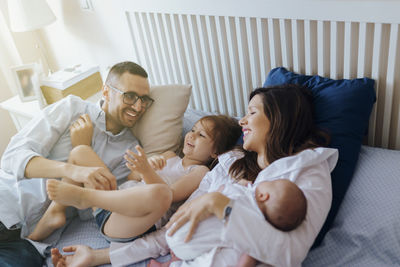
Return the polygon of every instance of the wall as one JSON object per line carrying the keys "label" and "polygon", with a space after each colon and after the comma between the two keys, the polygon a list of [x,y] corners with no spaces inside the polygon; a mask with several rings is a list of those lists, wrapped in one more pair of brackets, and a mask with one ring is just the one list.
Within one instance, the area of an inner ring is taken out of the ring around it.
{"label": "wall", "polygon": [[94,11],[82,11],[78,0],[54,0],[48,2],[57,18],[56,22],[46,27],[40,34],[41,39],[48,53],[50,65],[54,71],[56,70],[81,63],[99,65],[103,71],[109,66],[121,61],[130,60],[134,61],[130,37],[125,15],[122,10],[120,1],[99,0],[93,1]]}
{"label": "wall", "polygon": [[[247,5],[245,0],[206,0],[202,1],[186,0],[150,0],[146,1],[132,0],[92,0],[94,11],[81,11],[79,0],[47,0],[58,18],[55,23],[38,32],[39,38],[47,52],[51,68],[55,70],[81,63],[99,65],[102,71],[117,62],[125,60],[139,61],[149,72],[151,84],[164,83],[156,77],[167,72],[170,78],[178,73],[171,69],[162,69],[159,64],[163,59],[162,55],[153,53],[155,47],[151,42],[160,37],[157,25],[160,19],[172,18],[170,31],[174,33],[181,44],[185,38],[194,45],[172,46],[182,56],[193,46],[198,51],[210,53],[217,44],[224,43],[226,38],[220,39],[222,29],[214,31],[216,25],[229,28],[227,35],[232,34],[232,39],[236,39],[237,34],[231,29],[237,29],[242,38],[235,41],[246,54],[239,54],[239,64],[231,64],[236,68],[241,68],[238,77],[248,83],[252,80],[262,80],[266,72],[262,72],[257,79],[249,79],[257,73],[249,70],[260,63],[258,56],[253,67],[247,55],[253,55],[258,45],[271,38],[270,48],[275,62],[271,67],[280,65],[291,66],[285,63],[292,51],[292,46],[281,46],[279,42],[291,39],[292,27],[305,29],[303,33],[295,38],[301,47],[311,48],[316,54],[299,53],[302,66],[297,71],[324,75],[335,74],[334,70],[341,74],[332,78],[351,77],[358,75],[370,75],[379,82],[378,105],[372,116],[374,122],[370,128],[377,132],[384,132],[386,145],[400,147],[400,118],[397,101],[390,104],[392,98],[399,99],[399,83],[397,55],[400,24],[398,13],[400,2],[389,0],[326,0],[322,2],[313,0],[252,0],[251,5]],[[201,75],[212,81],[212,60],[217,57],[202,57],[194,53],[199,58],[193,65],[199,65]],[[373,58],[374,64],[365,63],[364,71],[372,66],[372,72],[356,72],[357,54],[352,53],[359,48],[361,52]],[[254,84],[246,88],[235,80],[237,88],[244,88],[242,98],[253,88]],[[207,86],[211,96],[220,90]],[[197,24],[201,23],[197,35],[192,32]],[[221,16],[216,23],[214,18],[205,18],[209,15]],[[340,50],[345,59],[338,59],[337,55]],[[186,65],[182,69],[187,70],[188,58],[183,56]],[[371,45],[365,45],[364,39],[370,40]],[[162,12],[163,16],[147,13]],[[196,79],[186,80],[196,85]],[[198,86],[204,93],[206,86]],[[146,32],[146,36],[142,37],[140,32]],[[186,31],[176,31],[180,27]],[[161,46],[165,48],[165,42],[161,42]],[[329,58],[329,50],[334,51]],[[192,71],[194,77],[199,72]],[[360,28],[361,39],[357,33]],[[383,60],[388,53],[392,55]],[[324,35],[322,32],[334,32]],[[152,52],[146,54],[146,48]],[[212,35],[218,36],[211,40]],[[370,36],[376,37],[371,41]]]}
{"label": "wall", "polygon": [[[9,67],[17,65],[28,64],[34,62],[42,62],[44,71],[48,66],[54,71],[81,63],[99,65],[103,71],[109,66],[117,62],[125,60],[135,60],[128,57],[133,54],[125,18],[118,1],[111,1],[107,0],[93,1],[95,12],[85,11],[80,10],[79,0],[47,0],[50,6],[58,19],[55,23],[37,31],[14,33],[8,31],[8,19],[7,0],[0,0],[0,86],[0,102],[5,100],[17,94]],[[2,126],[0,133],[0,158],[10,139],[17,132],[7,111],[0,109],[0,119]],[[48,65],[39,51],[37,44],[43,47],[43,51],[48,60]]]}
{"label": "wall", "polygon": [[[9,34],[6,21],[7,21],[7,17],[3,16],[6,5],[5,0],[0,0],[0,68],[0,102],[4,101],[14,95],[16,94],[9,86],[12,82],[11,73],[9,67],[20,63],[20,59],[16,50],[15,46],[13,46],[12,38],[11,34]],[[0,120],[1,124],[0,139],[0,158],[10,139],[16,132],[16,129],[7,111],[0,109]]]}
{"label": "wall", "polygon": [[[0,159],[11,137],[16,133],[16,129],[7,111],[0,109],[0,119],[1,123],[0,140]],[[0,70],[0,102],[4,101],[12,96],[11,90],[9,90],[8,86],[5,81],[5,78],[2,72]]]}

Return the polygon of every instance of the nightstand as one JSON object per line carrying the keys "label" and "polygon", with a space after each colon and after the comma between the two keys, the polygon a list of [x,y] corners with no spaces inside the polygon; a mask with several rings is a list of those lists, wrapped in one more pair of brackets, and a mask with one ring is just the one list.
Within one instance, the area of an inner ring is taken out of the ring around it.
{"label": "nightstand", "polygon": [[[37,100],[26,102],[21,101],[18,95],[17,95],[5,101],[0,103],[0,107],[8,111],[16,127],[17,131],[18,131],[24,127],[40,110],[39,104]],[[103,91],[100,91],[86,99],[87,100],[93,102],[97,102],[101,97]]]}

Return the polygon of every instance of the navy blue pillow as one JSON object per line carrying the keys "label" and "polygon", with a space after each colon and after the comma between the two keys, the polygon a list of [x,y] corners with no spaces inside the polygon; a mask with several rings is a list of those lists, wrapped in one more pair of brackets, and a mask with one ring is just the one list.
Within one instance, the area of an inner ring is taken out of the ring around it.
{"label": "navy blue pillow", "polygon": [[333,197],[332,206],[328,215],[327,219],[316,240],[313,247],[318,246],[327,232],[335,217],[352,178],[364,135],[367,131],[369,118],[373,105],[376,101],[376,97],[374,89],[374,80],[367,78],[347,80],[349,79],[335,80],[318,76],[311,76],[296,74],[282,67],[271,70],[264,84],[264,87],[285,84],[296,84],[305,86],[311,90],[314,98],[315,112],[315,123],[322,129],[327,131],[331,137],[331,142],[330,147],[339,149],[339,158],[336,166],[332,173],[332,183]]}

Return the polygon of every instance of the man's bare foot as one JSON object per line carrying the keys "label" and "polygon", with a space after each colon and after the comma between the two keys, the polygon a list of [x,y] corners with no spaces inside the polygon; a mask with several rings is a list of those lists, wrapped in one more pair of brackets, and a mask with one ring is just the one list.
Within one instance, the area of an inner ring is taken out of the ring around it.
{"label": "man's bare foot", "polygon": [[34,230],[28,237],[30,239],[36,241],[40,241],[44,239],[54,232],[57,229],[61,227],[65,224],[66,220],[65,211],[65,207],[57,203],[52,202],[49,207],[46,211],[43,216],[39,221]]}
{"label": "man's bare foot", "polygon": [[48,179],[46,185],[48,195],[50,199],[56,202],[65,206],[73,206],[79,209],[85,209],[91,206],[85,201],[85,190],[92,190],[90,189],[85,189],[78,186],[63,182],[53,179]]}

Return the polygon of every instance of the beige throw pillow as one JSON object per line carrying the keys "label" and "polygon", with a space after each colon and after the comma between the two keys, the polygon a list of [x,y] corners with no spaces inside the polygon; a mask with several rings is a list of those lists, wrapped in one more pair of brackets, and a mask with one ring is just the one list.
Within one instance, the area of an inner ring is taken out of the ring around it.
{"label": "beige throw pillow", "polygon": [[180,143],[182,130],[182,123],[183,115],[188,105],[191,93],[192,85],[181,85],[178,84],[174,85],[152,86],[150,90],[150,96],[155,100],[151,107],[144,113],[142,117],[135,125],[132,129],[134,136],[139,140],[148,156],[162,153],[168,150],[175,151],[178,149]]}

